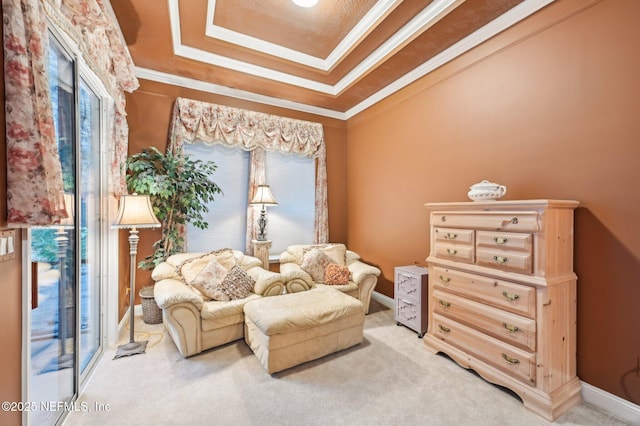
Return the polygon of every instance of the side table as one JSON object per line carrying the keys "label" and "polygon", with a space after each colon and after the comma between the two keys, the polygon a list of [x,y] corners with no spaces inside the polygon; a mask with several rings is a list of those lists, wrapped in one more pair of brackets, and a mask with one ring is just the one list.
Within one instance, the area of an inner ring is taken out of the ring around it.
{"label": "side table", "polygon": [[395,319],[398,325],[404,325],[418,333],[418,337],[422,338],[427,330],[428,306],[428,268],[412,265],[407,266],[396,267],[394,271],[394,293]]}
{"label": "side table", "polygon": [[272,245],[272,240],[252,240],[253,248],[253,256],[261,260],[262,266],[265,270],[269,270],[269,252]]}

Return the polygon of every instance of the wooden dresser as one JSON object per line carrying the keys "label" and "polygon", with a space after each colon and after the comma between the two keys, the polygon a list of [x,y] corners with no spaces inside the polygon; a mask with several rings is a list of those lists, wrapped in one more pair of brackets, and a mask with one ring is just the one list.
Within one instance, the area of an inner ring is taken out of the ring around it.
{"label": "wooden dresser", "polygon": [[527,200],[521,201],[461,202],[457,203],[430,203],[430,231],[428,329],[424,342],[429,351],[445,353],[465,368],[473,369],[488,381],[508,388],[520,396],[525,406],[549,420],[553,420],[580,401],[580,383],[576,375],[576,276],[573,270],[573,213],[579,202],[559,200]]}

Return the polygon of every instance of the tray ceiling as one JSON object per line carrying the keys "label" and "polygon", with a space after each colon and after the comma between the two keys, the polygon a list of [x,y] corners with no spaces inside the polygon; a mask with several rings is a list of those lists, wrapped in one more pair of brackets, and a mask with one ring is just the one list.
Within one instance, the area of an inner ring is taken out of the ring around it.
{"label": "tray ceiling", "polygon": [[301,8],[286,0],[111,0],[112,5],[137,68],[138,77],[343,119],[350,117],[540,9],[554,0],[323,0],[312,8]]}

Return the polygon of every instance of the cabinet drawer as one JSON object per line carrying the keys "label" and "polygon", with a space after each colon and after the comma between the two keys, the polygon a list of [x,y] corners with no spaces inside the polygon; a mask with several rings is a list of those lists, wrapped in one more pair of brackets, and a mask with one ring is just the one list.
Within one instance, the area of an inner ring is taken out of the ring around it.
{"label": "cabinet drawer", "polygon": [[422,281],[420,276],[404,273],[400,271],[396,271],[395,282],[395,290],[399,297],[410,298],[415,299],[415,301],[420,300],[421,294]]}
{"label": "cabinet drawer", "polygon": [[434,228],[435,237],[436,241],[455,242],[464,243],[472,245],[474,242],[474,231],[469,229],[440,228]]}
{"label": "cabinet drawer", "polygon": [[434,249],[435,256],[439,258],[453,260],[459,262],[470,263],[474,263],[475,259],[474,254],[474,249],[473,245],[466,245],[446,243],[436,241]]}
{"label": "cabinet drawer", "polygon": [[534,320],[517,315],[442,291],[434,290],[433,299],[434,312],[453,319],[513,345],[521,347],[527,350],[536,351],[536,324]]}
{"label": "cabinet drawer", "polygon": [[476,243],[477,247],[501,250],[511,250],[522,251],[528,253],[532,253],[532,244],[533,238],[531,234],[524,234],[501,232],[478,231],[476,234]]}
{"label": "cabinet drawer", "polygon": [[476,262],[477,265],[489,267],[507,271],[509,271],[526,274],[531,274],[533,270],[532,258],[531,253],[525,253],[503,250],[493,250],[481,248],[478,248],[476,254],[477,257]]}
{"label": "cabinet drawer", "polygon": [[536,359],[535,354],[517,348],[492,337],[483,334],[473,329],[447,318],[434,313],[433,335],[438,338],[469,353],[520,380],[531,385],[535,386],[536,376]]}
{"label": "cabinet drawer", "polygon": [[523,232],[527,232],[531,233],[539,231],[538,213],[534,211],[517,211],[487,212],[482,211],[456,212],[448,212],[444,211],[432,213],[431,224],[438,227],[461,228],[467,228],[481,230]]}
{"label": "cabinet drawer", "polygon": [[486,303],[495,307],[531,318],[535,318],[536,289],[533,287],[509,282],[488,277],[484,277],[450,269],[434,266],[431,270],[429,277],[430,282],[433,287],[456,293],[470,299]]}
{"label": "cabinet drawer", "polygon": [[396,298],[395,303],[395,320],[414,330],[421,332],[425,330],[420,330],[421,326],[421,307],[411,301],[400,298]]}

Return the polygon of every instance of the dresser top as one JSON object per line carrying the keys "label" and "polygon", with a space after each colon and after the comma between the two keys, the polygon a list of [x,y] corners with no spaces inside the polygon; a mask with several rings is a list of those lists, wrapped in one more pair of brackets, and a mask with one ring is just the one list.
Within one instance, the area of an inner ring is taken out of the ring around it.
{"label": "dresser top", "polygon": [[498,209],[502,210],[509,209],[515,210],[522,209],[529,209],[550,207],[557,208],[565,208],[574,209],[579,205],[579,201],[569,200],[536,199],[538,200],[516,200],[494,201],[481,201],[451,202],[445,202],[429,203],[425,204],[427,208],[435,210],[436,209],[440,210],[450,208],[469,210],[471,209],[478,210],[483,210]]}

